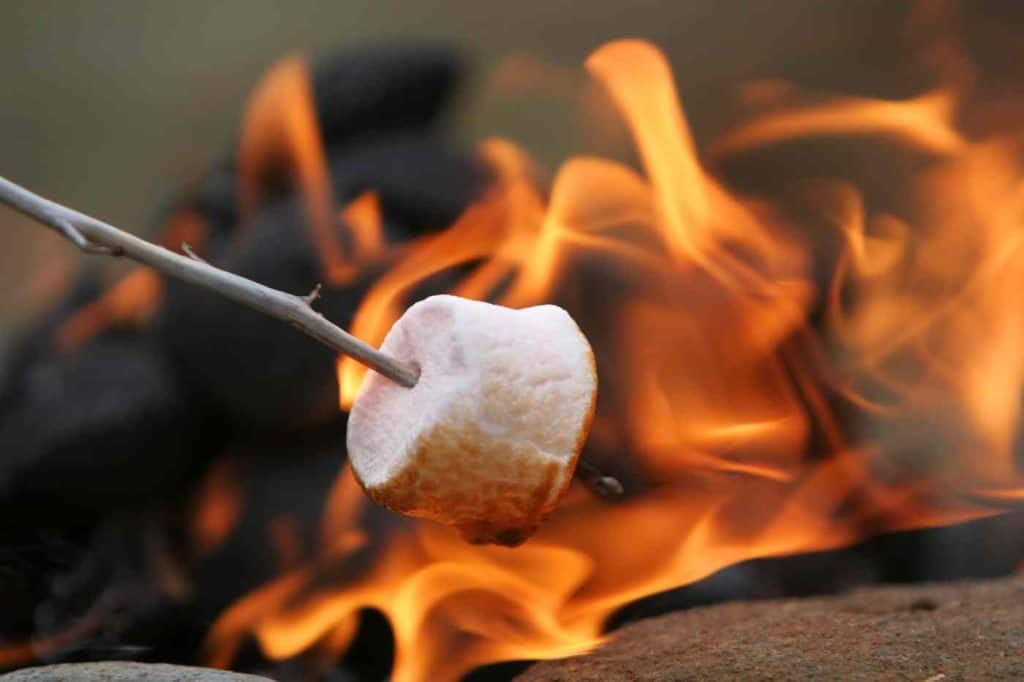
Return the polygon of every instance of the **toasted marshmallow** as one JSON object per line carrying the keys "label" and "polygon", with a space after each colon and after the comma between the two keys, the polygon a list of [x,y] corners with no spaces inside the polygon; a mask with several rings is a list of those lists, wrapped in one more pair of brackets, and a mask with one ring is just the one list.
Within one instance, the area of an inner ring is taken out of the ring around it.
{"label": "toasted marshmallow", "polygon": [[350,412],[347,437],[348,454],[356,477],[374,502],[395,511],[455,525],[469,542],[517,545],[531,535],[568,487],[593,417],[597,386],[594,358],[588,342],[568,313],[556,306],[544,305],[518,310],[442,294],[428,298],[410,307],[389,332],[380,349],[400,360],[417,365],[421,373],[415,386],[407,389],[370,370]]}

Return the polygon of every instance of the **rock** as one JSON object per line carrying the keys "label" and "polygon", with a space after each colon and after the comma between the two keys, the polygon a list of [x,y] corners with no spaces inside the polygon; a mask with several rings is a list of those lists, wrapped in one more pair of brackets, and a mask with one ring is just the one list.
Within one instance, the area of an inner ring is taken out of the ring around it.
{"label": "rock", "polygon": [[618,630],[606,644],[584,656],[537,663],[516,679],[525,681],[606,680],[814,679],[885,680],[1024,679],[1024,578],[1015,577],[998,580],[904,587],[874,587],[835,597],[731,603],[688,610],[636,623]]}
{"label": "rock", "polygon": [[153,663],[145,663],[122,661],[107,661],[103,662],[63,664],[23,669],[0,676],[2,682],[135,682],[143,680],[149,682],[269,682],[269,678],[214,669]]}

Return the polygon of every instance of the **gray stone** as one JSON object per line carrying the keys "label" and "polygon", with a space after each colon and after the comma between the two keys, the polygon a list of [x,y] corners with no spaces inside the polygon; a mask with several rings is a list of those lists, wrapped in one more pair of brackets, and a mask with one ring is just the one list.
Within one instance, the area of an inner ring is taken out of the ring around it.
{"label": "gray stone", "polygon": [[120,661],[63,664],[28,668],[0,676],[1,682],[133,682],[141,680],[148,682],[269,682],[269,678],[214,669],[164,664]]}

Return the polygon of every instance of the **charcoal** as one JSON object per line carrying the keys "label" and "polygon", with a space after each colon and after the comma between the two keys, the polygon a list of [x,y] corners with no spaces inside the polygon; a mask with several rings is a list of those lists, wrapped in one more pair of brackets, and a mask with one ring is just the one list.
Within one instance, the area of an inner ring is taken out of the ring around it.
{"label": "charcoal", "polygon": [[55,351],[54,345],[55,331],[72,313],[94,300],[103,292],[100,279],[95,271],[89,271],[78,278],[63,297],[47,310],[41,313],[6,352],[0,370],[0,414],[4,413],[8,404],[19,399],[18,394],[25,384],[24,379],[25,373],[38,362],[53,355]]}
{"label": "charcoal", "polygon": [[[334,352],[278,320],[235,303],[216,294],[186,283],[170,282],[157,325],[163,344],[187,380],[241,423],[285,427],[323,423],[338,414]],[[322,279],[302,216],[301,202],[294,200],[267,209],[230,256],[216,265],[280,290],[296,294],[306,294]],[[346,325],[358,301],[359,289],[326,287],[316,308],[335,323]]]}
{"label": "charcoal", "polygon": [[238,222],[237,191],[237,170],[233,164],[225,162],[216,166],[207,173],[195,195],[195,206],[197,210],[215,225],[234,226]]}
{"label": "charcoal", "polygon": [[198,442],[202,426],[185,391],[159,356],[132,334],[110,333],[71,353],[33,363],[8,388],[0,418],[0,525],[9,526],[32,523],[83,524],[116,508],[175,495],[202,458],[203,449]]}
{"label": "charcoal", "polygon": [[323,136],[328,147],[361,135],[429,126],[434,122],[452,96],[463,69],[460,57],[452,48],[441,45],[407,45],[382,45],[338,52],[318,59],[314,65],[314,94]]}
{"label": "charcoal", "polygon": [[[381,136],[414,132],[422,135],[431,128],[450,99],[461,76],[461,65],[456,52],[441,46],[405,47],[383,45],[340,52],[320,58],[314,63],[312,71],[314,104],[318,117],[323,148],[329,158],[338,150]],[[261,170],[259,180],[261,201],[265,203],[281,200],[293,193],[295,173],[292,162],[283,155]],[[230,184],[222,181],[227,177],[222,169],[203,183],[211,189],[227,189]],[[233,166],[234,150],[226,156],[225,169]],[[225,196],[218,191],[217,214],[224,215],[219,198]],[[205,206],[211,206],[211,195],[205,195]]]}
{"label": "charcoal", "polygon": [[180,199],[161,216],[168,217],[172,212],[185,209],[193,211],[205,221],[208,229],[206,242],[202,249],[203,253],[212,256],[221,253],[230,242],[239,223],[237,170],[234,159],[234,150],[232,149],[222,156],[222,160],[213,166],[194,187],[187,188]]}
{"label": "charcoal", "polygon": [[[291,428],[327,422],[338,413],[335,353],[285,324],[189,284],[168,281],[166,300],[156,325],[160,341],[190,385],[209,398],[240,423],[271,428]],[[355,147],[334,159],[332,169],[337,197],[352,197],[368,187],[375,187],[382,196],[385,236],[389,242],[401,242],[450,222],[478,190],[483,179],[475,163],[426,136],[400,136]],[[279,290],[305,295],[323,278],[300,198],[292,197],[267,206],[220,260],[214,259],[214,264]],[[363,280],[346,287],[325,286],[316,308],[337,325],[347,327],[370,281],[379,272],[369,272]],[[418,176],[426,190],[417,187]]]}
{"label": "charcoal", "polygon": [[[172,589],[166,557],[169,546],[163,528],[169,517],[162,509],[114,515],[89,528],[0,528],[0,597],[4,606],[4,618],[0,620],[0,637],[5,645],[12,644],[0,658],[0,668],[67,661],[143,658],[158,650],[164,659],[192,660],[196,637],[188,648],[181,647],[176,632],[175,607],[181,600],[181,593]],[[140,631],[140,624],[159,619],[161,627],[157,630]],[[16,643],[35,642],[34,648],[19,651]]]}
{"label": "charcoal", "polygon": [[114,509],[165,494],[174,495],[172,487],[183,483],[182,476],[200,460],[203,450],[195,446],[199,428],[199,415],[177,380],[143,335],[128,328],[111,328],[81,348],[59,350],[54,343],[60,325],[102,292],[99,279],[92,270],[81,276],[62,299],[36,321],[11,350],[0,373],[0,511],[5,529],[32,523],[86,526]]}
{"label": "charcoal", "polygon": [[[381,45],[335,52],[318,58],[313,65],[313,91],[324,147],[333,156],[338,148],[343,156],[352,152],[355,171],[346,175],[344,184],[347,189],[397,185],[390,195],[396,211],[412,212],[411,223],[444,224],[465,200],[446,201],[465,173],[466,161],[435,146],[427,149],[403,141],[410,132],[422,136],[436,121],[455,92],[464,67],[457,52],[448,46],[424,45]],[[200,180],[157,216],[157,225],[174,212],[183,209],[195,211],[208,222],[210,242],[204,252],[218,256],[239,224],[236,150],[232,145]],[[267,176],[264,197],[271,202],[291,194],[290,182],[278,188],[278,179],[292,177],[292,169],[277,169]],[[408,178],[425,153],[433,174],[421,179],[422,187],[409,186]],[[366,149],[358,148],[361,141],[395,134],[398,149],[381,147],[378,141]],[[395,151],[406,153],[407,161],[396,164]],[[455,177],[453,185],[440,183]]]}
{"label": "charcoal", "polygon": [[882,535],[868,542],[879,568],[879,581],[889,583],[924,582],[997,577],[1011,574],[1020,569],[1024,556],[1024,510],[1008,508],[1008,513],[954,525],[914,530],[895,534]]}
{"label": "charcoal", "polygon": [[63,532],[51,529],[27,527],[0,529],[0,601],[4,606],[4,616],[0,621],[0,642],[24,641],[36,632],[35,616],[38,605],[50,596],[53,579],[57,574],[66,571],[79,562],[85,551],[82,532],[77,529]]}
{"label": "charcoal", "polygon": [[331,165],[332,177],[339,199],[344,200],[371,189],[378,193],[384,214],[392,221],[407,228],[412,236],[449,226],[486,185],[487,175],[485,168],[474,159],[429,135],[415,133],[401,133],[378,137],[334,152]]}
{"label": "charcoal", "polygon": [[[226,470],[242,496],[242,505],[236,522],[222,544],[196,560],[190,571],[196,618],[207,624],[232,602],[277,576],[280,572],[312,558],[319,549],[320,524],[326,500],[345,461],[345,425],[343,417],[323,426],[292,432],[252,432],[231,445],[218,463]],[[273,535],[275,524],[287,525],[295,543],[287,549],[295,554],[282,556],[282,548]]]}
{"label": "charcoal", "polygon": [[[292,569],[320,566],[298,599],[347,585],[370,569],[381,545],[373,540],[383,539],[409,520],[364,501],[355,521],[371,542],[342,561],[317,562],[326,550],[322,533],[325,508],[345,462],[345,421],[343,416],[324,426],[295,432],[251,433],[232,445],[216,465],[234,482],[243,504],[228,536],[212,551],[198,555],[189,570],[191,588],[190,615],[205,630],[217,616],[239,599]],[[383,679],[387,675],[393,651],[392,633],[385,619],[374,612],[363,612],[356,641],[328,679],[357,673],[356,679]],[[241,651],[232,668],[257,672],[268,670],[257,645],[250,641]],[[295,676],[276,663],[273,679],[309,679],[309,674]],[[282,525],[291,530],[292,542],[282,549],[278,531]]]}

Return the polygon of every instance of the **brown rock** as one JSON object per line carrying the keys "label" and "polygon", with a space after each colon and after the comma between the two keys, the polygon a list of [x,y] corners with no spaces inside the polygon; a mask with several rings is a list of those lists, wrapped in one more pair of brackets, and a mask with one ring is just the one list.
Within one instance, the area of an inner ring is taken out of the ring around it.
{"label": "brown rock", "polygon": [[943,585],[871,588],[836,597],[723,604],[666,615],[624,627],[606,644],[586,656],[537,663],[517,679],[525,681],[632,680],[906,680],[927,681],[1024,679],[1024,577]]}

